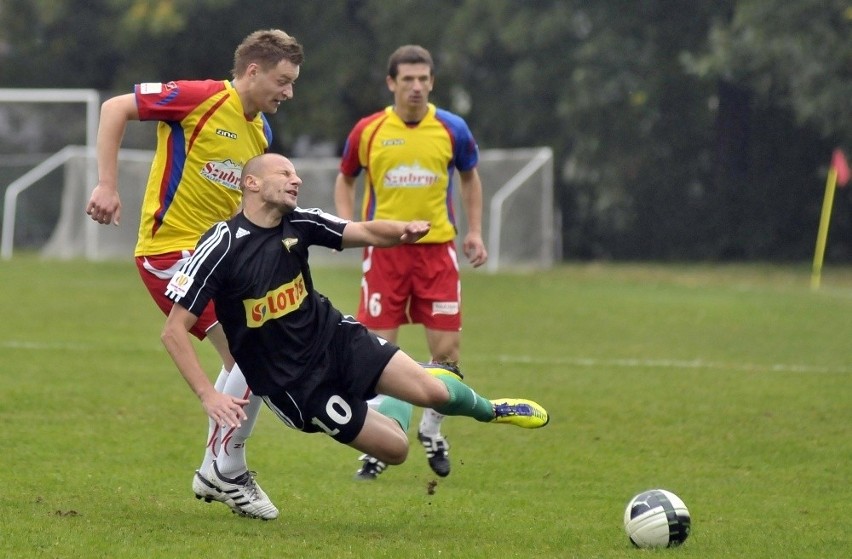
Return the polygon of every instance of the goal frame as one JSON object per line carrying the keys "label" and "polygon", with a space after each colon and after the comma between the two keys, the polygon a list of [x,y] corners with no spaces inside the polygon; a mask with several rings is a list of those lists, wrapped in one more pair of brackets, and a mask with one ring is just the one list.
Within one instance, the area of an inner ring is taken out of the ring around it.
{"label": "goal frame", "polygon": [[[82,103],[86,105],[85,144],[87,152],[94,153],[96,143],[100,108],[100,93],[94,89],[44,88],[0,88],[0,103]],[[9,260],[12,255],[16,204],[17,196],[34,182],[35,176],[28,173],[8,186],[4,196],[4,216],[2,230],[2,242],[0,246],[0,259]],[[87,258],[93,259],[96,252],[94,244],[94,221],[91,226],[86,227],[86,241]],[[97,180],[97,170],[95,160],[91,157],[91,162],[87,167],[86,174],[89,184],[94,185]]]}

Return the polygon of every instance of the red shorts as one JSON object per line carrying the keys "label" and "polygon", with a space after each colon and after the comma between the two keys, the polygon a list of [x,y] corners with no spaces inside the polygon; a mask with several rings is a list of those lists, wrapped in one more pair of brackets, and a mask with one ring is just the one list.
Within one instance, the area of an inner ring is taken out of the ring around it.
{"label": "red shorts", "polygon": [[[165,294],[167,286],[171,278],[191,255],[191,251],[180,251],[151,256],[136,257],[136,264],[142,280],[155,302],[164,313],[168,315],[174,303]],[[218,322],[215,312],[214,306],[211,301],[206,307],[190,331],[194,335],[200,340],[205,339],[207,331]]]}
{"label": "red shorts", "polygon": [[357,319],[367,327],[374,330],[393,329],[405,324],[417,323],[434,330],[461,331],[461,289],[458,263],[454,241],[440,244],[407,244],[389,248],[366,247],[364,253],[362,287]]}

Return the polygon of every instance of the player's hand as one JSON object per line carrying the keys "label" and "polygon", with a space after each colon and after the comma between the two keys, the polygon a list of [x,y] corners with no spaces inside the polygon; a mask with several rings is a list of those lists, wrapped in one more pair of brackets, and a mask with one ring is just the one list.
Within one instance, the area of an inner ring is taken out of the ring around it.
{"label": "player's hand", "polygon": [[202,400],[202,405],[207,415],[223,428],[237,428],[241,426],[241,421],[248,419],[243,407],[249,403],[249,400],[238,398],[216,391],[211,391],[210,394],[205,396]]}
{"label": "player's hand", "polygon": [[464,252],[470,263],[476,268],[484,264],[487,260],[488,254],[483,241],[481,235],[470,233],[468,233],[465,238],[463,245]]}
{"label": "player's hand", "polygon": [[416,242],[427,234],[430,230],[431,226],[429,222],[425,221],[411,221],[405,225],[404,231],[400,238],[401,242],[410,244]]}
{"label": "player's hand", "polygon": [[110,224],[119,225],[121,210],[121,202],[117,190],[113,188],[107,188],[99,184],[94,189],[90,199],[86,208],[86,213],[90,216],[92,220],[102,224]]}

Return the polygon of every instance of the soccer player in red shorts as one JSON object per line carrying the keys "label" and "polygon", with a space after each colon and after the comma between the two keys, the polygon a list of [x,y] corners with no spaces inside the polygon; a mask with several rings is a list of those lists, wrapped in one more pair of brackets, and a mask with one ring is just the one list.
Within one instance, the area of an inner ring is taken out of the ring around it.
{"label": "soccer player in red shorts", "polygon": [[[238,210],[242,197],[239,184],[244,163],[268,150],[273,134],[264,113],[275,114],[281,103],[292,98],[304,56],[302,46],[283,30],[269,29],[250,33],[235,50],[233,80],[191,80],[136,84],[134,92],[107,99],[102,107],[97,143],[98,181],[86,209],[92,220],[102,224],[119,224],[121,207],[118,191],[118,152],[128,121],[158,121],[156,149],[146,188],[135,254],[139,274],[157,304],[167,316],[174,304],[165,295],[167,285],[194,250],[199,237],[214,223],[231,218]],[[266,519],[277,518],[278,510],[257,484],[246,463],[244,446],[256,421],[262,399],[251,394],[241,369],[235,362],[211,303],[203,311],[191,332],[199,339],[209,338],[222,358],[223,365],[215,385],[220,397],[245,407],[246,419],[240,425],[226,426],[210,420],[204,458],[191,483],[198,499],[221,501],[243,516]],[[228,484],[223,488],[212,484],[208,475],[214,462]]]}
{"label": "soccer player in red shorts", "polygon": [[[357,319],[375,333],[395,344],[400,325],[411,323],[423,324],[432,362],[451,366],[458,370],[461,322],[461,292],[458,257],[455,249],[456,223],[453,205],[454,173],[458,173],[461,199],[469,227],[462,244],[468,262],[477,268],[487,261],[487,252],[481,235],[482,187],[477,170],[478,147],[466,122],[459,116],[429,103],[429,95],[434,85],[434,66],[430,53],[418,45],[405,45],[396,50],[389,59],[386,83],[394,98],[394,104],[361,119],[348,135],[335,185],[336,212],[343,218],[353,219],[357,176],[364,171],[364,195],[360,219],[427,220],[432,230],[416,244],[385,248],[364,248],[361,296]],[[430,467],[440,477],[450,473],[449,446],[440,429],[443,415],[428,409],[423,412],[417,436],[425,448]],[[362,455],[363,464],[356,474],[356,479],[375,479],[386,465],[370,455]]]}

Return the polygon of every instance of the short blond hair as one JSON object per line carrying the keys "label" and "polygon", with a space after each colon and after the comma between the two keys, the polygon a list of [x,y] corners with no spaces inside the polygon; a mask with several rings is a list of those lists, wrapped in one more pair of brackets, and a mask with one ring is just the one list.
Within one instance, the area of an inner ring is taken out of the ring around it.
{"label": "short blond hair", "polygon": [[234,55],[234,66],[231,72],[235,78],[245,73],[251,63],[257,63],[264,71],[276,66],[281,60],[287,60],[298,67],[304,60],[303,47],[296,39],[280,29],[268,29],[253,32],[244,39],[236,49]]}

